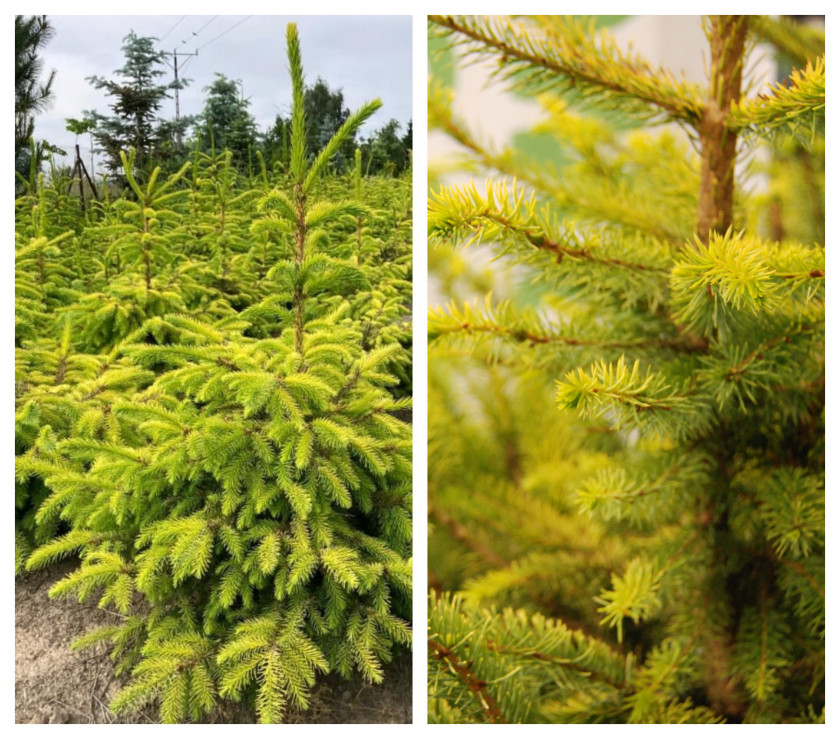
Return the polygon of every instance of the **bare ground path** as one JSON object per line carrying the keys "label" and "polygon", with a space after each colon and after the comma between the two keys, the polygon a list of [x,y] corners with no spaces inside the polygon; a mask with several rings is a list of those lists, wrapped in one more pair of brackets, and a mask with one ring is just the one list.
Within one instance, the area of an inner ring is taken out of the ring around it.
{"label": "bare ground path", "polygon": [[[122,683],[114,676],[105,645],[73,653],[69,647],[73,641],[94,628],[117,622],[119,617],[71,600],[53,601],[46,594],[53,583],[74,569],[76,562],[68,562],[43,572],[25,574],[15,579],[15,719],[17,723],[155,723],[156,712],[152,710],[126,719],[116,717],[108,708],[109,702]],[[411,655],[405,654],[387,666],[384,684],[372,687],[357,677],[348,682],[333,676],[322,679],[312,693],[310,710],[305,713],[289,713],[288,723],[411,723]],[[213,718],[212,723],[253,723],[254,717],[235,705],[227,704]]]}

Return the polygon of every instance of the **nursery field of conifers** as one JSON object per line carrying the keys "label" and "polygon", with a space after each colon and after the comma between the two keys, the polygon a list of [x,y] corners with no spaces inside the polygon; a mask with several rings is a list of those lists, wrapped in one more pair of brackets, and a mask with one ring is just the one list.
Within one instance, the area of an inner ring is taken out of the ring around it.
{"label": "nursery field of conifers", "polygon": [[[611,34],[612,17],[430,16],[429,128],[458,145],[457,153],[430,162],[429,272],[436,295],[429,320],[429,721],[440,723],[817,723],[825,721],[825,36],[819,29],[761,16],[706,16],[697,42],[709,79],[695,84],[646,60]],[[494,82],[500,119],[515,95],[540,103],[540,122],[501,147],[486,113],[474,121],[456,71],[475,63]],[[753,84],[748,54],[758,43],[779,68],[779,84]]]}
{"label": "nursery field of conifers", "polygon": [[233,167],[229,152],[196,153],[179,171],[167,177],[154,167],[139,172],[132,152],[123,152],[125,188],[106,188],[102,199],[83,206],[64,180],[43,176],[16,200],[16,488],[16,572],[50,567],[63,558],[78,564],[50,590],[54,598],[77,598],[123,614],[121,622],[82,637],[79,648],[103,641],[110,647],[116,671],[129,678],[111,707],[119,713],[151,705],[165,722],[201,721],[224,699],[252,705],[260,722],[279,722],[290,706],[304,707],[319,673],[380,680],[384,664],[411,644],[411,176],[363,178],[358,155],[355,171],[336,175],[330,163],[339,146],[381,105],[375,100],[353,113],[320,152],[306,152],[304,142],[303,73],[296,27],[288,26],[287,41],[293,88],[290,166],[285,170],[262,162],[249,177]]}

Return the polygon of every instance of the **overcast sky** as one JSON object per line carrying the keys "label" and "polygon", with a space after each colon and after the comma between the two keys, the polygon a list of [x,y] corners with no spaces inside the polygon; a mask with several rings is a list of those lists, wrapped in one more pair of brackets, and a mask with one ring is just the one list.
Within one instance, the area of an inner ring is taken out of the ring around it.
{"label": "overcast sky", "polygon": [[[393,118],[401,123],[403,132],[411,116],[411,16],[70,16],[50,15],[57,35],[43,48],[44,70],[56,69],[53,107],[36,118],[35,135],[72,153],[75,136],[66,130],[65,118],[80,118],[84,109],[110,114],[108,98],[85,79],[93,74],[113,80],[113,71],[123,66],[122,39],[132,30],[139,36],[158,37],[157,49],[182,53],[198,51],[198,56],[179,58],[180,76],[193,80],[180,94],[181,116],[198,114],[203,106],[204,89],[213,81],[216,71],[242,81],[245,97],[250,99],[250,110],[261,132],[271,124],[277,114],[289,115],[291,92],[285,49],[285,29],[288,22],[298,23],[306,84],[314,83],[320,75],[333,90],[342,89],[346,106],[353,110],[363,102],[379,96],[384,105],[370,120],[362,132],[367,135]],[[167,100],[161,112],[162,117],[175,118],[175,100]],[[89,136],[79,138],[83,156],[88,161]]]}

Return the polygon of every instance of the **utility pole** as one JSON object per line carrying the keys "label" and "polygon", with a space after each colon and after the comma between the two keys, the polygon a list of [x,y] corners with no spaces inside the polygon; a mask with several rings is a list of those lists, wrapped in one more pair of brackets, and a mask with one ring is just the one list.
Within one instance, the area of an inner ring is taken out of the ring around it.
{"label": "utility pole", "polygon": [[178,124],[180,120],[179,93],[178,60],[177,51],[173,51],[174,63],[175,96],[176,137],[177,148],[180,152],[182,145],[180,126]]}
{"label": "utility pole", "polygon": [[173,52],[161,52],[164,57],[169,56],[173,56],[173,63],[169,65],[174,69],[175,110],[176,134],[176,146],[179,151],[182,147],[182,136],[179,124],[180,120],[180,112],[179,89],[180,89],[178,59],[179,56],[186,57],[197,56],[198,52],[189,53],[185,52],[178,52],[176,48]]}

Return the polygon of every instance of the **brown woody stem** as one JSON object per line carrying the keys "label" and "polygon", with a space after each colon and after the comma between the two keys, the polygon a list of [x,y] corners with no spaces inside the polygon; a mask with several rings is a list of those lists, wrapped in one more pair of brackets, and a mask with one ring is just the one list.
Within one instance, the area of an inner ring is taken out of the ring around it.
{"label": "brown woody stem", "polygon": [[[295,183],[295,207],[297,218],[295,240],[295,252],[294,259],[297,270],[301,269],[304,261],[307,226],[305,218],[306,214],[306,196],[300,183]],[[304,304],[305,298],[302,290],[299,285],[294,292],[295,349],[298,354],[303,355],[304,313]]]}
{"label": "brown woody stem", "polygon": [[698,213],[697,232],[703,243],[708,243],[710,232],[725,233],[732,223],[737,132],[726,127],[726,117],[733,103],[737,104],[740,100],[744,50],[748,24],[746,16],[711,16],[709,38],[711,49],[711,73],[709,97],[698,125],[701,146],[702,162]]}
{"label": "brown woody stem", "polygon": [[428,642],[429,651],[437,659],[445,663],[451,672],[459,678],[475,694],[481,705],[483,711],[491,723],[507,723],[499,707],[492,695],[487,691],[487,683],[476,676],[471,667],[471,663],[464,662],[453,652],[437,640],[430,638]]}

